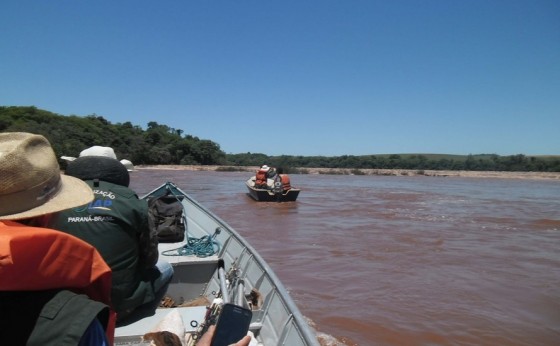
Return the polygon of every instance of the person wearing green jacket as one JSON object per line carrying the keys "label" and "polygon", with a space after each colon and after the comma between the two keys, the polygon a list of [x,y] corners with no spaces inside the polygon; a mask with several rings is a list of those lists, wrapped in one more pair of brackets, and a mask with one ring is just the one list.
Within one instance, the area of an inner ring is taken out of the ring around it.
{"label": "person wearing green jacket", "polygon": [[52,215],[48,222],[49,227],[71,234],[93,245],[113,271],[112,301],[117,312],[117,323],[121,324],[154,313],[173,275],[173,268],[166,260],[158,260],[158,241],[152,221],[148,213],[148,206],[146,201],[138,198],[137,194],[128,187],[130,178],[126,167],[116,159],[103,156],[83,156],[69,162],[66,168],[66,174],[84,180],[94,192],[94,200],[86,205]]}

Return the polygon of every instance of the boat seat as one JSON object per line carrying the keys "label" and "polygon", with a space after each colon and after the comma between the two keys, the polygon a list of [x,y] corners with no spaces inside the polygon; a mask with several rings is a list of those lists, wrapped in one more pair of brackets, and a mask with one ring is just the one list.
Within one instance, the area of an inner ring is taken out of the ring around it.
{"label": "boat seat", "polygon": [[[166,255],[163,253],[173,253],[173,250],[180,248],[185,242],[180,243],[160,243],[158,247],[160,254],[160,258],[169,262],[174,267],[174,274],[166,294],[178,304],[197,298],[202,293],[205,286],[208,281],[213,274],[218,263],[218,255],[203,257],[198,257],[194,255],[181,256],[177,255]],[[153,315],[135,322],[128,325],[117,327],[115,331],[115,345],[150,345],[150,343],[141,341],[143,335],[152,331],[162,319],[163,320],[172,310],[177,309],[182,319],[187,333],[195,331],[196,328],[192,326],[191,321],[195,321],[200,324],[204,319],[207,310],[205,306],[196,306],[188,307],[181,306],[170,308],[158,308]],[[185,296],[187,292],[192,292],[192,296]]]}
{"label": "boat seat", "polygon": [[170,298],[177,304],[181,304],[198,298],[204,291],[205,286],[214,274],[218,265],[219,258],[217,254],[205,257],[198,257],[194,255],[178,255],[177,249],[181,247],[184,243],[159,243],[160,259],[167,261],[173,266],[174,273],[170,283],[167,289],[166,296]]}

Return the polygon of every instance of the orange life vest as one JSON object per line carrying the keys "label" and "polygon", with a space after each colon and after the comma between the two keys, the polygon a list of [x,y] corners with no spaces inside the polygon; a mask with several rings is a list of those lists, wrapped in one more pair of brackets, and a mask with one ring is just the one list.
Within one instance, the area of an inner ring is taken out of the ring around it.
{"label": "orange life vest", "polygon": [[[13,221],[0,221],[0,291],[25,291],[57,289],[66,289],[85,294],[92,299],[103,303],[111,307],[111,287],[112,275],[111,270],[94,247],[79,239],[66,233],[50,229],[27,226]],[[106,332],[109,341],[112,345],[114,337],[116,314],[112,310]]]}
{"label": "orange life vest", "polygon": [[284,174],[280,174],[282,184],[283,188],[284,191],[291,189],[291,185],[289,176]]}
{"label": "orange life vest", "polygon": [[258,170],[256,174],[256,176],[255,185],[258,186],[266,185],[267,183],[267,171],[262,170]]}

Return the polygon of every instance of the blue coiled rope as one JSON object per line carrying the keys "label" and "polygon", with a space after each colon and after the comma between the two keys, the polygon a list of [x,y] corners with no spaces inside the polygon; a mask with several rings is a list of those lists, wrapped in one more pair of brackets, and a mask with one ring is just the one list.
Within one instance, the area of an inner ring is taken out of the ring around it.
{"label": "blue coiled rope", "polygon": [[186,244],[178,248],[162,252],[163,255],[170,256],[183,256],[194,255],[198,257],[208,257],[218,253],[220,249],[220,245],[216,238],[221,231],[219,226],[211,236],[207,235],[200,238],[188,238]]}

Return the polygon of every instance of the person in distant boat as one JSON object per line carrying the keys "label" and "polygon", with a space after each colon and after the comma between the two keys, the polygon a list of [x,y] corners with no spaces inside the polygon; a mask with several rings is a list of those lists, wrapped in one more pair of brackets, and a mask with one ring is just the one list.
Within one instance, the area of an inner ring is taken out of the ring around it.
{"label": "person in distant boat", "polygon": [[283,191],[286,191],[291,189],[291,184],[290,179],[288,175],[283,173],[284,171],[282,167],[279,167],[277,170],[280,182],[281,182]]}
{"label": "person in distant boat", "polygon": [[270,167],[266,165],[262,165],[259,169],[256,174],[255,181],[255,188],[267,188],[267,184],[268,174]]}
{"label": "person in distant boat", "polygon": [[275,168],[274,167],[270,167],[267,173],[267,188],[269,189],[273,189],[274,187],[275,180],[277,179],[277,172]]}
{"label": "person in distant boat", "polygon": [[68,163],[65,174],[85,181],[93,191],[95,198],[90,204],[53,214],[48,223],[49,227],[71,234],[91,244],[98,250],[113,272],[112,300],[117,312],[117,323],[121,323],[153,314],[164,295],[173,274],[173,268],[167,261],[159,259],[158,240],[153,221],[149,216],[147,201],[138,198],[137,194],[128,187],[130,179],[127,169],[121,162],[111,156],[82,156]]}
{"label": "person in distant boat", "polygon": [[46,138],[36,134],[18,132],[14,133],[0,133],[0,312],[3,321],[0,330],[1,345],[109,345],[113,342],[115,326],[115,313],[111,308],[111,270],[94,247],[83,241],[66,233],[44,227],[44,220],[52,213],[89,203],[94,197],[90,187],[79,179],[62,175],[54,151]]}

